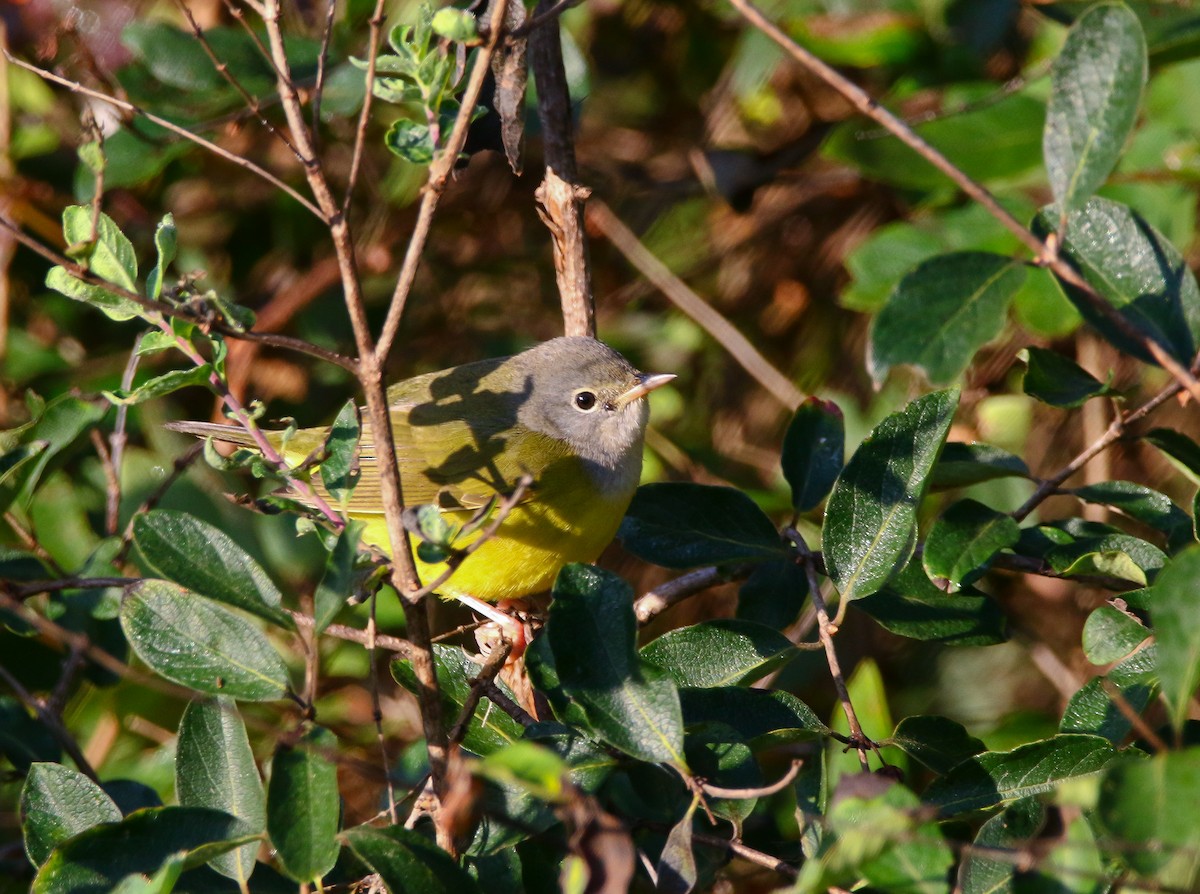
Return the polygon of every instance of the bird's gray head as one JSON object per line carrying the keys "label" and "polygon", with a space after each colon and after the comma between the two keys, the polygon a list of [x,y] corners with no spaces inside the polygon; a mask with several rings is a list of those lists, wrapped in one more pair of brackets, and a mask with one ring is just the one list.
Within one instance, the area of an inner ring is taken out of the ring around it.
{"label": "bird's gray head", "polygon": [[518,420],[527,427],[568,443],[578,455],[610,472],[624,471],[627,464],[635,462],[634,471],[640,468],[641,451],[649,410],[645,395],[673,379],[673,375],[652,375],[639,372],[620,354],[598,341],[585,337],[560,337],[538,345],[512,358],[527,385],[528,398],[518,410]]}

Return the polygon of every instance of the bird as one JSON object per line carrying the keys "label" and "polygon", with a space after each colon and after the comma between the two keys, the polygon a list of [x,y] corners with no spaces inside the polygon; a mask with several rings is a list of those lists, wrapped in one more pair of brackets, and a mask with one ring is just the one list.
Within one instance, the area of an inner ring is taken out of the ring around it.
{"label": "bird", "polygon": [[[487,603],[506,602],[548,590],[565,564],[594,562],[615,535],[640,480],[644,439],[649,413],[647,394],[675,379],[676,375],[641,373],[620,354],[595,338],[576,336],[550,339],[513,356],[477,361],[406,379],[388,387],[387,397],[405,505],[433,504],[448,523],[464,526],[497,499],[513,496],[523,478],[527,486],[490,537],[462,560],[437,592],[444,598],[455,598],[490,616]],[[364,521],[362,542],[389,551],[375,444],[370,424],[364,419],[358,447],[359,478],[351,496],[340,506],[346,517]],[[285,440],[281,431],[264,433],[292,467],[321,451],[331,429],[327,426],[296,430]],[[254,439],[244,427],[202,422],[174,422],[169,429],[254,449]],[[416,569],[423,585],[437,579],[448,567],[444,561],[430,562],[416,556]],[[311,477],[314,489],[329,501],[318,467]],[[453,546],[465,547],[482,533],[479,526]]]}

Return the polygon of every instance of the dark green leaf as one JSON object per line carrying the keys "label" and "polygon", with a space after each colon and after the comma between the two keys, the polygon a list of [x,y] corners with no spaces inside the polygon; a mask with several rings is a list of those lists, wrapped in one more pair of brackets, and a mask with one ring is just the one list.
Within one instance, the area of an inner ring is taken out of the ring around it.
{"label": "dark green leaf", "polygon": [[26,464],[35,459],[50,446],[48,441],[40,440],[34,440],[16,447],[0,456],[0,486],[6,482],[20,471]]}
{"label": "dark green leaf", "polygon": [[827,503],[822,538],[822,548],[826,566],[843,599],[854,600],[877,592],[906,561],[912,551],[919,503],[929,482],[929,475],[949,429],[957,402],[957,391],[941,391],[922,397],[883,420],[860,446],[843,471]]}
{"label": "dark green leaf", "polygon": [[641,650],[641,657],[665,671],[681,686],[704,687],[751,684],[777,669],[796,655],[797,651],[788,638],[775,630],[752,622],[722,619],[676,629],[663,634]]}
{"label": "dark green leaf", "polygon": [[895,745],[935,773],[945,774],[962,762],[985,751],[986,747],[982,741],[970,735],[962,725],[946,717],[927,715],[906,717],[898,724],[892,737],[883,744]]}
{"label": "dark green leaf", "polygon": [[720,687],[716,688],[684,688],[679,691],[684,720],[689,728],[703,723],[722,723],[731,726],[746,740],[756,745],[812,740],[828,734],[830,730],[806,704],[790,693],[740,687]]}
{"label": "dark green leaf", "polygon": [[1152,589],[1150,611],[1158,647],[1159,671],[1164,699],[1168,705],[1170,719],[1176,730],[1181,729],[1188,716],[1190,701],[1200,681],[1200,601],[1196,597],[1200,584],[1200,546],[1193,546],[1179,553],[1159,575]]}
{"label": "dark green leaf", "polygon": [[1068,577],[1080,575],[1100,575],[1129,581],[1140,586],[1153,579],[1168,559],[1161,550],[1149,543],[1134,536],[1116,533],[1097,536],[1083,536],[1072,542],[1054,546],[1046,552],[1045,559],[1056,572]]}
{"label": "dark green leaf", "polygon": [[966,486],[1005,477],[1029,477],[1029,470],[1022,459],[997,447],[980,443],[947,442],[934,467],[931,479],[931,487],[939,489]]}
{"label": "dark green leaf", "polygon": [[[240,819],[254,832],[263,833],[266,827],[265,795],[244,725],[234,702],[230,698],[214,701],[192,701],[180,719],[175,762],[176,793],[180,804],[186,807],[207,807],[223,811]],[[255,868],[258,843],[253,843],[222,854],[211,862],[212,869],[242,885],[248,880]]]}
{"label": "dark green leaf", "polygon": [[1066,816],[1066,829],[1058,836],[1049,850],[1037,863],[1036,868],[1017,877],[1017,890],[1025,894],[1100,894],[1108,889],[1106,860],[1102,855],[1087,817],[1079,814]]}
{"label": "dark green leaf", "polygon": [[344,404],[333,423],[325,443],[325,456],[320,465],[321,481],[332,497],[336,504],[343,504],[352,494],[359,477],[357,454],[360,431],[359,411],[354,401],[350,400]]}
{"label": "dark green leaf", "polygon": [[136,516],[133,526],[134,542],[151,571],[207,597],[244,610],[288,629],[295,629],[294,622],[281,605],[282,594],[261,566],[225,533],[188,513],[166,510],[153,510]]}
{"label": "dark green leaf", "polygon": [[632,591],[627,583],[606,571],[578,564],[565,566],[556,580],[546,631],[562,687],[585,711],[596,735],[614,747],[645,761],[668,763],[685,770],[683,754],[683,724],[675,682],[654,667],[640,661],[636,651],[636,621],[632,606]]}
{"label": "dark green leaf", "polygon": [[322,578],[314,594],[314,631],[318,633],[324,630],[354,593],[359,578],[356,570],[360,539],[364,524],[361,520],[351,519],[339,534],[332,550],[327,558]]}
{"label": "dark green leaf", "polygon": [[1022,850],[1040,831],[1044,823],[1044,810],[1039,800],[1032,797],[1014,802],[1003,812],[994,816],[983,825],[973,843],[974,848],[965,852],[958,872],[958,882],[963,894],[1012,894],[1014,874],[1020,871],[1007,856],[1007,852]]}
{"label": "dark green leaf", "polygon": [[126,876],[132,874],[153,875],[167,862],[181,853],[186,855],[184,866],[200,865],[223,851],[243,843],[255,835],[240,820],[219,811],[194,807],[159,807],[140,811],[122,821],[94,826],[58,846],[39,870],[32,887],[33,894],[106,894]]}
{"label": "dark green leaf", "polygon": [[657,866],[658,882],[655,890],[664,894],[689,894],[694,888],[698,878],[696,860],[693,848],[692,823],[698,800],[694,800],[683,817],[672,827],[662,851]]}
{"label": "dark green leaf", "polygon": [[[0,699],[0,752],[18,771],[25,772],[36,762],[55,762],[61,759],[61,748],[56,738],[39,720],[35,719],[21,703],[11,696],[3,695]],[[11,656],[5,659],[6,663],[12,660]]]}
{"label": "dark green leaf", "polygon": [[[1095,197],[1081,209],[1070,212],[1061,251],[1064,256],[1135,331],[1155,341],[1185,366],[1190,365],[1200,333],[1200,286],[1178,250],[1139,215],[1121,204]],[[1157,362],[1139,340],[1127,336],[1095,308],[1074,287],[1064,286],[1067,295],[1087,322],[1118,348],[1146,362]],[[1044,211],[1035,221],[1034,230],[1042,237],[1055,229],[1055,220]]]}
{"label": "dark green leaf", "polygon": [[732,488],[686,483],[665,482],[645,485],[638,489],[623,521],[618,535],[626,549],[644,560],[667,567],[684,568],[707,564],[730,564],[763,561],[786,556],[786,551],[775,525],[746,494]]}
{"label": "dark green leaf", "polygon": [[379,828],[364,825],[344,831],[341,837],[349,848],[380,877],[390,894],[471,894],[480,890],[475,881],[454,860],[451,856],[417,832],[398,826]]}
{"label": "dark green leaf", "polygon": [[[757,789],[763,786],[764,780],[752,750],[738,731],[727,723],[711,722],[689,728],[685,742],[686,755],[690,766],[695,774],[713,785],[731,789]],[[737,827],[753,812],[758,799],[754,797],[736,798],[714,798],[708,802],[714,814],[730,821]]]}
{"label": "dark green leaf", "polygon": [[1182,465],[1195,476],[1200,477],[1200,444],[1189,437],[1173,429],[1161,428],[1155,428],[1142,435],[1142,439],[1152,444]]}
{"label": "dark green leaf", "polygon": [[855,607],[866,613],[889,632],[912,639],[943,642],[947,645],[991,645],[1007,640],[1007,623],[1005,615],[996,601],[974,589],[948,596],[931,583],[919,563],[913,561],[901,571],[884,590],[858,601]]}
{"label": "dark green leaf", "polygon": [[1058,206],[1065,211],[1077,208],[1101,186],[1114,168],[1135,121],[1147,73],[1147,50],[1138,20],[1124,5],[1102,2],[1091,9],[1074,24],[1053,67],[1051,93],[1047,108],[1043,147],[1049,179]]}
{"label": "dark green leaf", "polygon": [[803,607],[808,591],[808,581],[804,569],[794,561],[783,560],[757,564],[739,591],[736,615],[738,619],[758,623],[777,630],[785,629],[796,619]]}
{"label": "dark green leaf", "polygon": [[93,230],[93,210],[90,206],[77,205],[66,207],[63,211],[63,233],[69,255],[85,264],[92,273],[104,280],[130,291],[136,291],[138,267],[136,256],[132,244],[110,217],[102,212],[97,216]]}
{"label": "dark green leaf", "polygon": [[870,370],[877,383],[883,380],[894,365],[909,364],[921,368],[933,384],[946,384],[959,377],[978,349],[997,336],[1003,327],[1008,304],[1025,279],[1025,267],[1009,257],[981,252],[962,252],[938,256],[924,262],[903,278],[872,324]]}
{"label": "dark green leaf", "polygon": [[793,507],[797,513],[808,512],[820,504],[828,494],[844,464],[844,423],[841,411],[834,402],[811,397],[802,403],[796,411],[785,435],[781,457],[783,473],[791,489]]}
{"label": "dark green leaf", "polygon": [[953,504],[935,523],[927,538],[922,559],[925,570],[931,579],[942,579],[949,583],[949,592],[955,592],[964,585],[972,583],[986,572],[995,554],[1001,550],[1013,547],[1018,541],[1020,534],[1018,525],[1010,516],[996,511],[976,501],[968,499]]}
{"label": "dark green leaf", "polygon": [[103,391],[104,396],[115,405],[131,406],[172,393],[183,388],[192,386],[211,387],[210,378],[213,372],[210,364],[205,364],[189,369],[174,370],[155,377],[130,390]]}
{"label": "dark green leaf", "polygon": [[[1059,729],[1065,733],[1085,733],[1102,736],[1117,745],[1124,742],[1132,727],[1131,721],[1121,707],[1131,708],[1138,713],[1144,711],[1158,690],[1157,663],[1157,646],[1151,643],[1111,668],[1104,677],[1091,679],[1071,697],[1063,713]],[[1124,701],[1124,705],[1119,708],[1109,690],[1114,687]]]}
{"label": "dark green leaf", "polygon": [[1115,393],[1108,383],[1102,383],[1069,359],[1056,352],[1036,347],[1028,347],[1018,353],[1018,358],[1026,367],[1023,382],[1024,392],[1045,403],[1062,408],[1075,408],[1081,406],[1090,399]]}
{"label": "dark green leaf", "polygon": [[261,632],[240,617],[200,596],[165,581],[144,580],[126,592],[121,605],[121,626],[134,650],[154,670],[168,679],[203,692],[254,701],[282,698],[288,689],[287,672],[278,654]]}
{"label": "dark green leaf", "polygon": [[1122,845],[1120,852],[1123,860],[1137,872],[1175,890],[1192,890],[1200,867],[1200,817],[1197,812],[1200,801],[1200,751],[1194,749],[1159,754],[1148,760],[1124,760],[1108,771],[1101,787],[1096,813],[1101,829]]}
{"label": "dark green leaf", "polygon": [[946,775],[934,781],[925,792],[923,800],[947,817],[982,809],[1050,791],[1062,782],[1097,772],[1110,764],[1118,753],[1109,741],[1097,736],[1073,734],[1061,734],[1045,740],[1030,743],[1009,752],[986,752],[962,762]]}
{"label": "dark green leaf", "polygon": [[1151,635],[1151,631],[1144,627],[1136,617],[1112,605],[1102,605],[1093,611],[1088,617],[1083,630],[1083,650],[1091,664],[1104,665],[1117,661],[1127,656]]}
{"label": "dark green leaf", "polygon": [[1116,480],[1102,482],[1073,489],[1072,493],[1087,502],[1110,506],[1135,519],[1166,534],[1172,547],[1180,548],[1192,539],[1192,519],[1165,495],[1148,487],[1133,482]]}
{"label": "dark green leaf", "polygon": [[337,837],[340,809],[336,763],[337,739],[329,730],[314,726],[292,747],[282,745],[276,749],[272,763],[267,802],[267,829],[284,871],[296,881],[307,882],[319,879],[334,867],[340,847]]}
{"label": "dark green leaf", "polygon": [[94,782],[84,775],[61,764],[40,762],[31,764],[21,793],[20,814],[26,852],[33,866],[41,866],[49,856],[53,848],[77,834],[100,823],[121,821],[121,813],[110,797]]}

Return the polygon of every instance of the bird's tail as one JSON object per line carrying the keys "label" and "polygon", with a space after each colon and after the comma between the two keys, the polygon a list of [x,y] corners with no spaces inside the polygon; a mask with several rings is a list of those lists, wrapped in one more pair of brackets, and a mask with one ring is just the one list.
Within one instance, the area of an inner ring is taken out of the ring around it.
{"label": "bird's tail", "polygon": [[192,435],[202,438],[212,438],[217,441],[243,446],[256,447],[254,440],[248,431],[240,426],[194,421],[167,422],[164,427],[170,430]]}

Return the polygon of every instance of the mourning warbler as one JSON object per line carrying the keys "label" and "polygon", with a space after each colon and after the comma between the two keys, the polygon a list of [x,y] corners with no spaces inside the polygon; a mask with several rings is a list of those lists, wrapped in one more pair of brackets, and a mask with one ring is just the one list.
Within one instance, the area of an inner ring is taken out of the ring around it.
{"label": "mourning warbler", "polygon": [[[440,590],[442,595],[496,601],[516,598],[548,589],[565,563],[594,561],[613,537],[639,482],[645,428],[648,416],[647,394],[675,378],[670,374],[642,374],[614,350],[591,338],[562,336],[513,356],[470,363],[398,382],[388,389],[391,419],[405,505],[435,504],[450,523],[465,523],[496,497],[513,493],[521,476],[529,474],[533,482],[490,539],[467,557]],[[388,549],[372,430],[365,420],[359,445],[360,478],[344,509],[346,516],[365,521],[364,542]],[[293,466],[322,448],[330,428],[299,429],[285,443],[279,431],[266,436]],[[175,430],[253,448],[251,436],[241,427],[194,422],[169,424]],[[434,580],[447,566],[416,561],[422,582]],[[311,477],[317,491],[326,496],[318,471]],[[465,546],[478,532],[455,544]]]}

